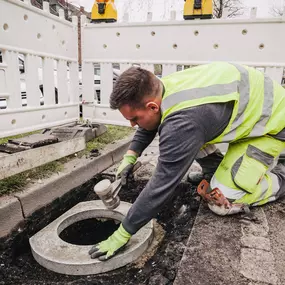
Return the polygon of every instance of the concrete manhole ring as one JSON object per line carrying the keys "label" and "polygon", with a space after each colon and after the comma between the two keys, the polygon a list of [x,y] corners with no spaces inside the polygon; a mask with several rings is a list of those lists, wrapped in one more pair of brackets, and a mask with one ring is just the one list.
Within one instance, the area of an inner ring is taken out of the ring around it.
{"label": "concrete manhole ring", "polygon": [[103,273],[124,266],[138,258],[148,247],[152,240],[153,232],[153,222],[151,221],[137,232],[130,240],[123,252],[117,255],[108,261],[102,262],[96,259],[91,259],[88,253],[92,245],[85,246],[71,244],[64,241],[58,235],[65,229],[76,222],[92,218],[107,218],[121,221],[127,213],[132,204],[121,201],[120,205],[115,210],[110,210],[105,207],[101,200],[93,200],[95,201],[82,202],[78,204],[65,213],[33,236],[29,240],[31,247],[33,256],[39,264],[48,269],[58,273],[73,275],[85,275]]}

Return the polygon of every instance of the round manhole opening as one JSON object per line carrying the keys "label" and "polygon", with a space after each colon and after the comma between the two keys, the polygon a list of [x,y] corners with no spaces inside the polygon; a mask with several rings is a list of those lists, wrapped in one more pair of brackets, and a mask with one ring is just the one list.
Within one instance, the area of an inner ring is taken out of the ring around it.
{"label": "round manhole opening", "polygon": [[97,218],[91,218],[76,222],[70,225],[61,232],[59,236],[62,240],[68,243],[78,245],[93,245],[108,238],[113,232],[119,228],[120,221],[115,220],[111,219],[101,218],[103,219]]}
{"label": "round manhole opening", "polygon": [[123,266],[135,260],[145,251],[152,239],[153,233],[153,225],[152,221],[140,229],[129,241],[124,250],[105,264],[97,259],[91,259],[88,253],[92,245],[106,239],[118,228],[121,221],[123,220],[131,206],[131,204],[121,201],[120,205],[114,210],[107,210],[101,200],[94,200],[79,203],[59,217],[29,239],[33,256],[37,262],[48,269],[59,273],[75,275],[86,275],[106,272]]}

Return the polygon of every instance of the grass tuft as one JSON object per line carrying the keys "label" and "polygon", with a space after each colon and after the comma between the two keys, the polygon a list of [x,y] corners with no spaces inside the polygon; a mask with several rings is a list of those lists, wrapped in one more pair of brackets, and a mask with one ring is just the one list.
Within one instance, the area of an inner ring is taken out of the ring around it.
{"label": "grass tuft", "polygon": [[41,131],[40,129],[39,131],[35,131],[26,133],[13,136],[2,138],[0,138],[0,144],[2,144],[7,143],[9,139],[15,139],[20,138],[34,134],[42,132]]}
{"label": "grass tuft", "polygon": [[0,180],[0,196],[13,193],[20,190],[25,186],[31,181],[33,181],[41,179],[46,178],[52,175],[53,173],[62,171],[63,169],[63,164],[59,161],[55,161],[48,163],[35,168],[9,177],[2,180]]}
{"label": "grass tuft", "polygon": [[93,140],[88,142],[86,146],[86,148],[84,152],[89,152],[93,149],[97,148],[98,149],[102,149],[106,146],[105,145],[124,138],[134,132],[134,129],[129,127],[115,126],[111,125],[107,125],[107,132],[98,137]]}

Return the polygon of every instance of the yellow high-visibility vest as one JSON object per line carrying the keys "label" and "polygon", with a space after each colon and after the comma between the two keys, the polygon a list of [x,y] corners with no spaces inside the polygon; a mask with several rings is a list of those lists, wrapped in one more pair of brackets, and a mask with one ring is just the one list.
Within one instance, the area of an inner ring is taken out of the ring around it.
{"label": "yellow high-visibility vest", "polygon": [[222,142],[231,142],[246,138],[263,136],[267,134],[272,135],[276,134],[285,128],[285,89],[279,84],[271,79],[266,75],[259,71],[250,67],[224,62],[215,62],[210,64],[202,65],[169,75],[161,79],[165,87],[165,91],[161,105],[162,111],[162,123],[168,115],[184,109],[209,103],[219,103],[235,101],[234,107],[230,121],[223,133],[213,140],[206,144],[212,144]]}

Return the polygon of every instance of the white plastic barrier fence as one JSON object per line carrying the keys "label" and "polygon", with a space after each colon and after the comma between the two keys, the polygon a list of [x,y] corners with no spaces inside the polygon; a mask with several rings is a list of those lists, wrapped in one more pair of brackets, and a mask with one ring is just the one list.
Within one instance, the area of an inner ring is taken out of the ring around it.
{"label": "white plastic barrier fence", "polygon": [[77,17],[73,18],[72,24],[65,20],[63,10],[59,11],[59,17],[49,14],[49,2],[43,2],[43,10],[33,7],[29,1],[9,0],[0,0],[0,121],[0,138],[26,132],[75,121],[79,118],[79,83],[78,60],[78,42]]}
{"label": "white plastic barrier fence", "polygon": [[[127,22],[97,25],[86,23],[84,16],[82,19],[83,57],[83,98],[85,102],[83,112],[85,118],[102,123],[119,124],[129,124],[117,111],[112,111],[109,107],[109,97],[112,90],[113,75],[112,68],[113,64],[121,65],[119,70],[123,71],[135,63],[152,71],[157,64],[162,65],[162,76],[175,72],[179,67],[200,65],[212,61],[228,61],[257,67],[279,82],[281,82],[285,65],[285,39],[283,35],[285,30],[285,18],[256,19],[254,9],[249,19],[220,19],[185,21],[177,21],[175,12],[171,13],[172,19],[162,22],[153,22],[149,14],[148,22],[136,23]],[[93,81],[94,63],[101,65],[100,103],[94,94]]]}

